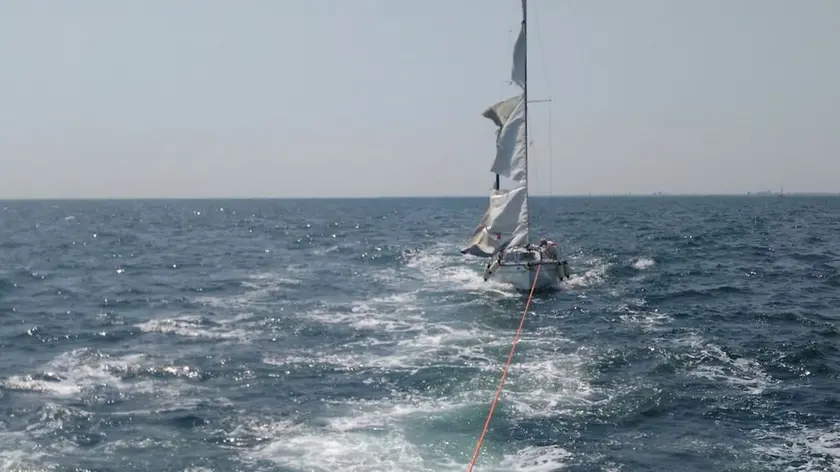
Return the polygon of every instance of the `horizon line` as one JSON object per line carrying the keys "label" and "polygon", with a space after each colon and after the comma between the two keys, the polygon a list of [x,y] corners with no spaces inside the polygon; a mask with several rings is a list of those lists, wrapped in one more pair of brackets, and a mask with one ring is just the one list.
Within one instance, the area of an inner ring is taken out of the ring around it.
{"label": "horizon line", "polygon": [[[152,196],[140,197],[124,196],[102,197],[8,197],[0,196],[0,201],[140,201],[177,200],[181,201],[190,200],[359,200],[414,199],[463,199],[488,198],[487,195],[407,195],[403,196],[199,196],[195,197],[183,196]],[[790,196],[840,196],[840,192],[786,192],[782,194],[775,192],[759,192],[740,193],[664,193],[660,192],[648,193],[614,193],[568,194],[531,194],[530,198],[652,198],[675,197],[767,197]]]}

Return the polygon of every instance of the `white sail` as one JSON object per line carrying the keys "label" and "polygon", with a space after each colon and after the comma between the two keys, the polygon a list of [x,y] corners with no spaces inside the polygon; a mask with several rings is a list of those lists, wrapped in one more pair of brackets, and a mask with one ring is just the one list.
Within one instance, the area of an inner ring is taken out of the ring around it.
{"label": "white sail", "polygon": [[526,143],[525,128],[526,124],[524,94],[498,103],[489,109],[495,109],[497,118],[501,118],[499,112],[506,112],[512,101],[513,106],[498,132],[496,147],[496,156],[490,171],[496,174],[509,178],[515,181],[525,183],[527,178],[526,155]]}
{"label": "white sail", "polygon": [[526,21],[526,0],[522,0],[522,11],[523,19],[519,34],[514,46],[513,61],[511,76],[512,81],[524,90],[526,86],[526,56],[527,52],[525,19]]}
{"label": "white sail", "polygon": [[516,106],[521,100],[521,95],[516,95],[493,105],[487,108],[481,115],[493,121],[499,129],[501,129],[513,113]]}
{"label": "white sail", "polygon": [[516,187],[511,190],[494,189],[488,206],[467,247],[461,252],[487,257],[493,255],[503,248],[527,244],[529,240],[527,162],[527,94],[525,90],[526,71],[525,24],[525,1],[523,0],[523,23],[514,48],[512,72],[512,80],[523,89],[522,93],[492,105],[483,112],[482,116],[492,120],[497,126],[496,152],[491,171],[499,176],[503,176],[515,182]]}
{"label": "white sail", "polygon": [[467,247],[463,249],[462,253],[488,257],[492,255],[502,248],[526,243],[528,239],[528,207],[527,192],[524,185],[511,190],[495,190],[491,193],[489,204]]}

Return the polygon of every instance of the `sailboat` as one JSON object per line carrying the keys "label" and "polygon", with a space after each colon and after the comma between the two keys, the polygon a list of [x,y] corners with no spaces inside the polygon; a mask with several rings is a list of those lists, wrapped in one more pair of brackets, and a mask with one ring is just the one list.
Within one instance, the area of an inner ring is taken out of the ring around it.
{"label": "sailboat", "polygon": [[[570,276],[567,261],[561,257],[560,250],[556,243],[544,237],[535,245],[531,237],[529,211],[528,160],[528,96],[527,73],[527,9],[526,0],[522,0],[522,20],[519,34],[514,46],[511,80],[521,89],[521,93],[490,106],[481,114],[496,124],[496,155],[490,170],[496,175],[488,206],[466,247],[461,250],[461,254],[468,254],[488,259],[484,271],[484,280],[494,279],[511,284],[518,290],[540,290],[558,287],[560,282]],[[501,176],[512,181],[511,189],[502,189],[500,185]]]}

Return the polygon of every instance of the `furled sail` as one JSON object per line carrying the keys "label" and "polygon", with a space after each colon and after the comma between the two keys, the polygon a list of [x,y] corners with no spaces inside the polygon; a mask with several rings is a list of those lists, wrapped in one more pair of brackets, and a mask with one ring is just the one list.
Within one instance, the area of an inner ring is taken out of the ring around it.
{"label": "furled sail", "polygon": [[489,204],[467,247],[462,249],[461,253],[489,257],[504,247],[525,244],[528,239],[528,210],[527,191],[524,185],[511,190],[494,190],[491,195]]}

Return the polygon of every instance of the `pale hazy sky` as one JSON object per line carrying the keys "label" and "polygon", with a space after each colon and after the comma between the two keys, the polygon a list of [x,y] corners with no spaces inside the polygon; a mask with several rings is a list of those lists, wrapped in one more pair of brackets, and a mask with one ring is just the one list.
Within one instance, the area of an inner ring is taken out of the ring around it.
{"label": "pale hazy sky", "polygon": [[[492,182],[494,124],[479,115],[487,106],[516,92],[509,80],[512,47],[519,24],[519,0],[52,0],[5,0],[0,15],[0,197],[140,197],[486,195]],[[529,80],[531,99],[552,97],[552,135],[548,135],[548,104],[532,105],[531,186],[534,193],[548,192],[548,140],[553,141],[553,194],[676,192],[732,193],[784,187],[786,191],[840,191],[840,0],[529,0]]]}

